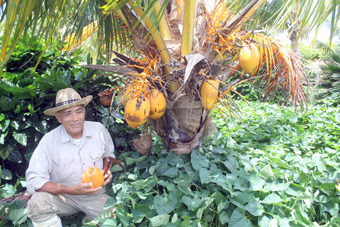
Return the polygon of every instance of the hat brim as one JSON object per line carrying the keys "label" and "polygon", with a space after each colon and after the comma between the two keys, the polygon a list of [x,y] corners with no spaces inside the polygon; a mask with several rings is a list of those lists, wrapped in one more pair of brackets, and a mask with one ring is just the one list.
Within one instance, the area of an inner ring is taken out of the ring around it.
{"label": "hat brim", "polygon": [[56,112],[60,111],[67,108],[80,105],[84,105],[85,106],[92,100],[93,96],[91,95],[89,95],[77,101],[73,102],[69,104],[64,105],[57,107],[51,108],[44,111],[44,114],[51,116],[54,116]]}

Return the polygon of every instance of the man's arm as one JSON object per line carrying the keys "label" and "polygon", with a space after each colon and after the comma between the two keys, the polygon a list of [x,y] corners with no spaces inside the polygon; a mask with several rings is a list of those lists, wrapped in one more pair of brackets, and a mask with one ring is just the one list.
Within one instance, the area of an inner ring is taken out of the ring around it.
{"label": "man's arm", "polygon": [[102,187],[92,188],[91,189],[92,183],[82,183],[72,186],[65,186],[58,184],[56,184],[50,181],[48,181],[39,189],[35,190],[38,192],[47,192],[51,194],[78,194],[83,195],[94,194],[98,194],[102,189]]}

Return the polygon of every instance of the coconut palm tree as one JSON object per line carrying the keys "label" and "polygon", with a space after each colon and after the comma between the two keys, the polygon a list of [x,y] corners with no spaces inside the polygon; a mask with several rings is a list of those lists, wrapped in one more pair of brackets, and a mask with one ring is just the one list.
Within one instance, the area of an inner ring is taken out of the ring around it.
{"label": "coconut palm tree", "polygon": [[[215,131],[214,127],[209,118],[209,112],[213,107],[224,117],[239,116],[239,111],[230,94],[235,91],[237,85],[246,81],[253,81],[263,89],[264,97],[271,98],[277,93],[281,93],[283,99],[290,99],[293,105],[303,106],[308,102],[302,85],[307,79],[302,63],[297,55],[284,44],[256,30],[258,23],[252,23],[252,16],[267,0],[252,0],[246,5],[242,5],[243,1],[230,2],[219,0],[212,11],[208,11],[203,2],[194,0],[150,1],[115,0],[95,1],[86,1],[0,0],[1,11],[5,22],[0,60],[0,67],[4,67],[19,36],[28,32],[44,35],[48,45],[56,36],[56,32],[63,29],[64,33],[63,40],[68,40],[71,48],[97,30],[97,40],[99,52],[103,54],[105,48],[107,58],[110,59],[115,48],[114,66],[84,66],[119,74],[124,86],[115,89],[125,109],[125,118],[132,128],[141,126],[145,128],[152,124],[154,129],[163,140],[169,151],[174,150],[178,153],[187,153],[201,144],[204,137]],[[323,16],[336,15],[338,5],[327,4]],[[281,10],[293,10],[296,3],[291,0],[275,13],[282,17]],[[319,14],[310,10],[309,13],[297,18],[304,20]],[[138,59],[118,52],[135,51],[139,55]],[[161,117],[150,120],[149,115],[162,115]],[[163,95],[166,100],[151,102]],[[305,1],[311,7],[312,3]]]}

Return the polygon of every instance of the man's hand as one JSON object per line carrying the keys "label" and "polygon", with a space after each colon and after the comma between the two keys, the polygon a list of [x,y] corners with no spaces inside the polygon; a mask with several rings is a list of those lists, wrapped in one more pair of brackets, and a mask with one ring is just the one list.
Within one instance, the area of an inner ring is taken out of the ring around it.
{"label": "man's hand", "polygon": [[91,189],[92,183],[81,183],[74,186],[73,187],[73,192],[72,194],[88,195],[93,194],[98,194],[102,189],[102,187],[92,188]]}
{"label": "man's hand", "polygon": [[108,184],[110,181],[111,183],[112,178],[112,174],[110,170],[108,170],[106,174],[104,176],[105,181],[104,182],[104,186]]}

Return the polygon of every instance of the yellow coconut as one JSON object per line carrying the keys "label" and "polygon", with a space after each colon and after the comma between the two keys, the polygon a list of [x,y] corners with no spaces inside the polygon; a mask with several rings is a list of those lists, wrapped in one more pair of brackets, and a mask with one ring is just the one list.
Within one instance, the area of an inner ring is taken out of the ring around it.
{"label": "yellow coconut", "polygon": [[149,116],[150,110],[150,102],[148,98],[143,98],[139,96],[139,97],[132,98],[127,101],[125,107],[125,119],[126,121],[132,129],[135,129],[140,126],[144,124],[147,120]]}
{"label": "yellow coconut", "polygon": [[255,45],[253,44],[247,44],[240,50],[239,59],[239,63],[242,69],[245,73],[252,73],[253,70],[258,66],[259,62],[259,54],[257,49]]}
{"label": "yellow coconut", "polygon": [[201,88],[201,97],[203,104],[203,106],[205,110],[209,110],[212,108],[216,101],[218,97],[218,88],[219,84],[217,81],[211,80],[209,79],[208,81],[204,81]]}
{"label": "yellow coconut", "polygon": [[152,89],[151,91],[150,98],[150,115],[149,117],[154,120],[161,118],[161,116],[165,113],[166,107],[166,101],[164,96],[161,92],[156,89]]}

